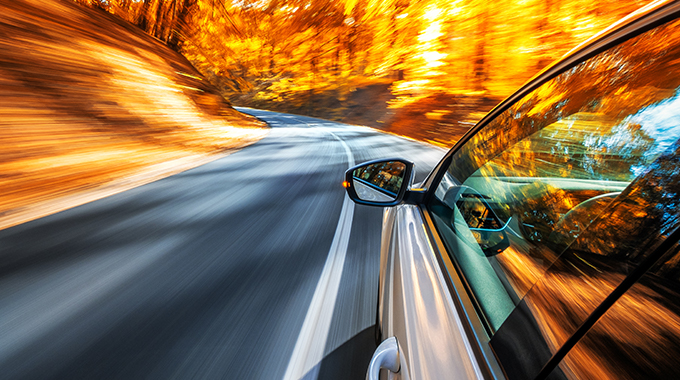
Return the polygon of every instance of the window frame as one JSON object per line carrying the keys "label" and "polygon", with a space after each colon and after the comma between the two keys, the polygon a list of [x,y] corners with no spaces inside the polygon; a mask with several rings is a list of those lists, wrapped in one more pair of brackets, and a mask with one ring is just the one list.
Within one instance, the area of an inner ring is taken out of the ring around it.
{"label": "window frame", "polygon": [[[675,19],[680,17],[680,1],[661,1],[649,4],[621,20],[577,46],[560,60],[553,63],[542,70],[510,96],[496,106],[460,139],[447,153],[420,186],[426,189],[423,199],[418,205],[429,237],[452,299],[458,310],[459,315],[466,325],[465,330],[471,342],[475,343],[472,348],[478,362],[483,370],[485,378],[495,379],[506,378],[499,361],[489,344],[491,336],[476,303],[464,276],[458,266],[451,258],[431,215],[428,206],[451,163],[453,156],[474,136],[505,111],[532,92],[559,75],[585,61],[628,40]],[[545,377],[545,372],[541,372],[537,378]],[[453,179],[460,183],[460,178]],[[546,366],[554,361],[550,360]]]}
{"label": "window frame", "polygon": [[452,157],[459,150],[475,135],[484,128],[492,121],[517,102],[550,80],[579,64],[638,35],[642,34],[658,26],[680,17],[680,2],[671,2],[661,1],[652,3],[644,7],[621,20],[577,46],[560,60],[549,65],[534,76],[515,92],[492,109],[451,148],[444,157],[423,182],[421,187],[428,189],[423,199],[422,204],[428,204],[434,195],[434,191],[441,181],[451,162]]}

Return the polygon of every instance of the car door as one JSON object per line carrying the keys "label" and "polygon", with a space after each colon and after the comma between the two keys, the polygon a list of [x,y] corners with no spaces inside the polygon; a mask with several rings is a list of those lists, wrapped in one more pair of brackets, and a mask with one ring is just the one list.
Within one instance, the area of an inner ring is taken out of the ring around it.
{"label": "car door", "polygon": [[[615,355],[593,349],[607,334],[620,337],[615,341],[626,343],[625,334],[600,328],[611,315],[636,315],[625,309],[636,302],[627,299],[663,255],[671,255],[680,237],[677,181],[680,126],[680,22],[676,21],[678,5],[671,5],[623,26],[554,67],[499,107],[449,153],[435,173],[424,184],[430,189],[422,205],[403,205],[385,212],[378,321],[382,338],[397,337],[403,378],[591,378],[615,367],[626,355]],[[677,351],[674,345],[646,345],[647,355],[637,366],[657,367],[678,375],[667,356],[654,354],[658,350]],[[662,319],[672,292],[657,289],[656,295],[647,297],[657,319]],[[595,373],[583,370],[584,357],[587,363],[606,363]],[[672,317],[663,334],[680,330]]]}

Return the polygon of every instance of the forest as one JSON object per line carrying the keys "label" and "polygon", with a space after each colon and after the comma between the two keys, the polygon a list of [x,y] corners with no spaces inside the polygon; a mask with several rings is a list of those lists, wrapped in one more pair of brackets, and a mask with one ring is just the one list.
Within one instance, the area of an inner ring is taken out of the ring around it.
{"label": "forest", "polygon": [[374,127],[449,147],[491,108],[547,65],[595,33],[647,3],[639,0],[566,0],[495,0],[300,0],[72,0],[116,15],[134,24],[188,58],[197,69],[213,83],[232,104],[303,114]]}
{"label": "forest", "polygon": [[184,56],[116,16],[62,0],[0,0],[0,110],[0,190],[0,230],[126,190],[215,160],[261,139],[270,131],[263,123],[236,111],[220,96],[218,89],[210,85]]}

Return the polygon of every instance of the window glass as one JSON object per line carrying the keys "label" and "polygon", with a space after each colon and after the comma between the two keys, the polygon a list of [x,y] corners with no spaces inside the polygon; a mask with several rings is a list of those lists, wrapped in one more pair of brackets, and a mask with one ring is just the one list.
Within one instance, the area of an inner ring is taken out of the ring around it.
{"label": "window glass", "polygon": [[[510,378],[531,378],[596,307],[677,224],[677,210],[671,200],[674,194],[676,141],[680,135],[680,24],[676,21],[647,32],[578,65],[545,83],[503,112],[453,154],[451,163],[429,206],[433,219],[493,338],[491,344]],[[655,176],[662,171],[666,177]]]}
{"label": "window glass", "polygon": [[570,379],[675,379],[680,378],[680,368],[677,361],[680,356],[680,253],[677,245],[666,257],[620,298],[572,349],[560,364],[556,371]]}
{"label": "window glass", "polygon": [[680,227],[680,211],[677,206],[680,195],[680,142],[676,142],[652,164],[612,202],[599,215],[574,241],[545,272],[524,297],[490,341],[492,347],[510,378],[532,378],[602,302],[644,260],[657,254],[657,248],[672,233]]}
{"label": "window glass", "polygon": [[[680,51],[677,47],[680,36],[675,23],[648,32],[576,66],[541,86],[500,115],[470,140],[453,155],[447,177],[455,178],[460,187],[452,181],[442,181],[431,206],[436,222],[492,330],[497,330],[518,302],[563,250],[652,162],[677,139],[680,129]],[[482,213],[489,224],[481,225],[475,221]]]}

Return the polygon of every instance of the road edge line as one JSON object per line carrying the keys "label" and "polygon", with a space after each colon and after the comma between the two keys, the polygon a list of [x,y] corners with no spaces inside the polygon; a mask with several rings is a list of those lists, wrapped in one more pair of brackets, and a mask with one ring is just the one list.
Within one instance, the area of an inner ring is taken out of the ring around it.
{"label": "road edge line", "polygon": [[[285,380],[298,380],[304,376],[311,370],[323,359],[338,293],[351,231],[354,211],[354,205],[345,192],[342,209],[326,262],[313,296],[294,349],[283,378]],[[346,142],[330,131],[325,130],[342,144],[348,159],[349,167],[354,166],[354,159],[350,149]]]}

